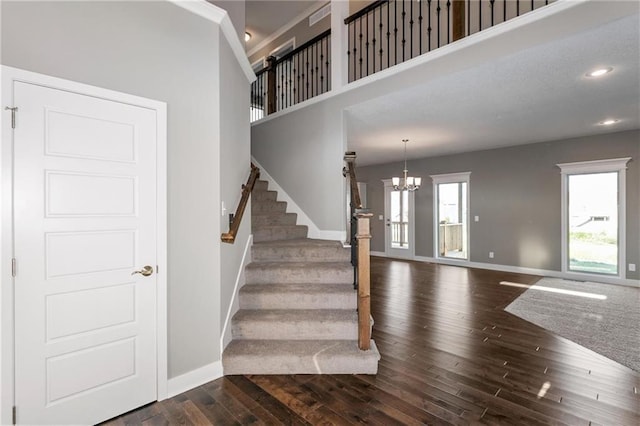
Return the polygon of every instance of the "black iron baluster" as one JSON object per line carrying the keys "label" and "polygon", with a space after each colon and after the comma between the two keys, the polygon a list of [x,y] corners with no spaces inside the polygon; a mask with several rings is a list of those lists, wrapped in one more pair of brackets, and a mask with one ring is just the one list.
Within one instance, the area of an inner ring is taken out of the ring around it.
{"label": "black iron baluster", "polygon": [[290,58],[288,62],[288,66],[289,70],[288,74],[289,80],[288,82],[289,88],[288,104],[289,106],[293,105],[293,93],[292,80],[293,58]]}
{"label": "black iron baluster", "polygon": [[506,22],[507,20],[507,0],[503,0],[503,22]]}
{"label": "black iron baluster", "polygon": [[359,20],[360,33],[359,34],[359,47],[360,51],[359,60],[359,69],[360,67],[359,74],[359,78],[362,78],[363,74],[362,73],[363,64],[362,43],[363,36],[362,31],[362,17],[360,17]]}
{"label": "black iron baluster", "polygon": [[309,63],[308,52],[306,49],[303,51],[305,66],[305,73],[303,77],[305,81],[304,80],[305,90],[305,95],[303,100],[305,100],[309,99]]}
{"label": "black iron baluster", "polygon": [[418,16],[419,24],[419,32],[418,30],[419,36],[419,52],[420,56],[423,52],[422,47],[422,25],[423,21],[422,10],[422,0],[418,0],[419,2],[419,18]]}
{"label": "black iron baluster", "polygon": [[478,7],[479,15],[478,13],[479,19],[479,27],[478,31],[482,31],[483,27],[482,26],[482,0],[480,0],[478,3]]}
{"label": "black iron baluster", "polygon": [[432,10],[431,8],[432,4],[432,0],[427,0],[428,12],[428,18],[427,39],[428,47],[427,51],[431,51],[431,43],[432,23],[431,18]]}
{"label": "black iron baluster", "polygon": [[390,16],[391,12],[390,5],[391,4],[387,3],[387,34],[386,32],[387,40],[387,68],[391,67],[390,66]]}
{"label": "black iron baluster", "polygon": [[365,44],[366,48],[366,76],[370,75],[369,74],[369,48],[370,44],[369,39],[369,15],[368,12],[365,16],[366,30],[366,40]]}
{"label": "black iron baluster", "polygon": [[405,47],[406,43],[405,26],[406,11],[405,8],[405,0],[402,0],[402,52],[402,62],[406,61],[405,60]]}
{"label": "black iron baluster", "polygon": [[534,6],[534,0],[531,0],[531,11],[533,11],[535,7]]}
{"label": "black iron baluster", "polygon": [[[315,77],[312,82],[313,85],[312,90],[312,97],[317,95],[318,93],[318,72],[317,49],[317,43],[311,46],[312,56],[313,65],[312,66],[312,73]],[[315,86],[315,91],[314,89]]]}
{"label": "black iron baluster", "polygon": [[292,104],[298,103],[297,102],[297,82],[298,76],[297,71],[298,67],[297,60],[298,55],[295,55],[292,59],[293,73],[292,78],[293,76],[292,83]]}
{"label": "black iron baluster", "polygon": [[414,23],[413,14],[413,1],[410,0],[410,58],[413,58],[413,27]]}
{"label": "black iron baluster", "polygon": [[330,91],[330,60],[331,38],[327,36],[326,43],[326,63],[325,61],[326,69],[326,91]]}
{"label": "black iron baluster", "polygon": [[320,40],[320,93],[324,93],[324,66],[323,68],[324,62],[324,47],[323,40]]}
{"label": "black iron baluster", "polygon": [[441,11],[440,0],[437,0],[436,14],[437,28],[436,33],[437,31],[437,47],[441,46],[440,40],[441,26]]}
{"label": "black iron baluster", "polygon": [[379,11],[379,41],[380,45],[379,54],[379,69],[382,70],[383,66],[383,25],[382,20],[383,22],[382,11],[382,6],[380,6]]}
{"label": "black iron baluster", "polygon": [[397,37],[398,30],[397,25],[397,0],[394,0],[394,58],[394,65],[398,64],[397,57],[398,46]]}
{"label": "black iron baluster", "polygon": [[376,72],[375,64],[376,50],[376,41],[375,32],[376,28],[375,19],[375,10],[371,12],[372,18],[372,67],[373,71],[372,73]]}
{"label": "black iron baluster", "polygon": [[285,95],[284,82],[284,65],[286,65],[287,64],[282,64],[282,66],[278,67],[278,69],[280,84],[278,87],[278,91],[280,92],[280,101],[279,108],[276,110],[281,110],[285,108],[285,98],[284,93]]}
{"label": "black iron baluster", "polygon": [[354,48],[353,61],[353,80],[356,80],[356,58],[357,54],[356,39],[356,25],[354,20],[353,25],[353,44]]}
{"label": "black iron baluster", "polygon": [[516,16],[520,16],[520,1],[518,0],[516,0]]}

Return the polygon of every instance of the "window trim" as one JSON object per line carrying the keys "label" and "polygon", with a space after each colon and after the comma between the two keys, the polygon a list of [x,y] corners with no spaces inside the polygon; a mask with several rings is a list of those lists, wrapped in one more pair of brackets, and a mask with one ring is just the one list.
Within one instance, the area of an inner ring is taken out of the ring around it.
{"label": "window trim", "polygon": [[[623,157],[625,158],[607,159],[557,164],[561,172],[561,269],[563,273],[576,276],[597,277],[615,277],[626,280],[626,174],[627,164],[631,157]],[[569,270],[568,247],[569,242],[568,205],[569,200],[568,187],[569,175],[607,173],[618,172],[618,275],[612,275]]]}
{"label": "window trim", "polygon": [[[432,212],[433,216],[433,257],[436,259],[444,259],[448,261],[459,262],[471,262],[470,233],[471,224],[470,183],[470,171],[467,172],[460,172],[434,175],[430,175],[433,182],[433,208]],[[440,256],[439,251],[439,227],[438,218],[439,196],[438,185],[449,183],[467,183],[466,197],[467,207],[466,219],[467,223],[466,235],[467,245],[467,254],[466,258],[457,258],[444,256]]]}

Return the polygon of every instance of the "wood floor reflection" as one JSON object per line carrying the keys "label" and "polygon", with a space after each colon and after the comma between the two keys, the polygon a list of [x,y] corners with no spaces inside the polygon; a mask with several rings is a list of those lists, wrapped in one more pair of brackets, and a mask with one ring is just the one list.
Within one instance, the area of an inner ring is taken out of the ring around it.
{"label": "wood floor reflection", "polygon": [[382,355],[377,376],[231,376],[222,378],[165,401],[152,404],[112,420],[109,425],[140,424],[196,424],[200,425],[295,424],[455,424],[541,425],[546,424],[589,425],[640,425],[640,375],[634,371],[503,311],[525,289],[498,285],[501,280],[531,285],[539,279],[534,276],[372,257],[372,311],[375,321],[373,336]]}

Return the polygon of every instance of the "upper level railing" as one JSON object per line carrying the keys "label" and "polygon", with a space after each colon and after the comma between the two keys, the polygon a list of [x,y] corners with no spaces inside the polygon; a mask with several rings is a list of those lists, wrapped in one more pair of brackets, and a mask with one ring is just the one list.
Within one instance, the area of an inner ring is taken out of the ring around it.
{"label": "upper level railing", "polygon": [[459,39],[521,15],[548,4],[554,0],[378,0],[343,21],[348,25],[349,45],[347,56],[350,82],[388,68],[448,44]]}
{"label": "upper level railing", "polygon": [[[348,81],[352,82],[421,55],[465,37],[539,8],[556,0],[377,0],[344,20],[348,37],[348,46],[345,59],[348,65]],[[257,73],[257,79],[251,86],[251,122],[331,90],[331,28],[281,58],[268,57],[266,68]],[[335,65],[340,69],[340,64],[334,61]]]}
{"label": "upper level railing", "polygon": [[361,350],[370,350],[372,320],[371,319],[370,296],[370,220],[373,215],[363,208],[355,174],[355,160],[356,156],[354,152],[346,152],[344,158],[346,165],[342,173],[348,181],[350,209],[350,223],[349,230],[351,249],[351,261],[354,268],[354,285],[357,289],[358,313],[358,345]]}
{"label": "upper level railing", "polygon": [[251,164],[251,171],[246,184],[242,184],[242,193],[240,201],[236,210],[235,214],[230,214],[230,231],[221,235],[221,241],[227,243],[233,244],[235,242],[235,238],[239,229],[242,218],[251,193],[260,173],[260,169],[253,164]]}
{"label": "upper level railing", "polygon": [[251,84],[251,122],[331,90],[330,52],[331,48],[331,29],[322,33],[280,58],[271,57],[267,58],[267,66],[256,74],[257,80]]}

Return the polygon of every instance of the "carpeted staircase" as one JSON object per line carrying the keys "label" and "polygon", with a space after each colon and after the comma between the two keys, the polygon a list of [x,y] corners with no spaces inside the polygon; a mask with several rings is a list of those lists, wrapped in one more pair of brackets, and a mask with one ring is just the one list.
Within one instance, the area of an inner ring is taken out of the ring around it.
{"label": "carpeted staircase", "polygon": [[252,230],[253,234],[252,261],[245,269],[246,284],[239,291],[239,310],[232,319],[232,340],[223,353],[224,375],[245,374],[376,374],[380,356],[373,340],[369,351],[360,351],[357,346],[357,329],[356,292],[353,287],[353,269],[350,263],[350,251],[335,241],[315,240],[307,238],[307,227],[296,224],[296,214],[286,212],[287,203],[277,201],[277,192],[268,190],[267,181],[257,181],[252,194]]}

